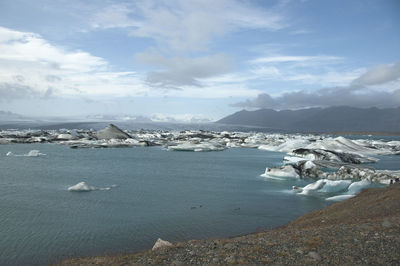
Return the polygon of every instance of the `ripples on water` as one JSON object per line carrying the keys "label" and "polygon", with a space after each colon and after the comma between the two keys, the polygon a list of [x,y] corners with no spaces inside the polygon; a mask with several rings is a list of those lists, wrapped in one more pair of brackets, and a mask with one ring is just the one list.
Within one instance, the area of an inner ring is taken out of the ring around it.
{"label": "ripples on water", "polygon": [[[284,154],[253,149],[231,149],[219,152],[196,153],[190,152],[168,152],[159,147],[140,147],[120,149],[71,149],[65,146],[49,144],[0,145],[0,236],[0,264],[46,264],[70,257],[134,251],[150,248],[158,237],[171,241],[181,241],[197,238],[230,236],[248,233],[281,225],[311,210],[326,206],[328,202],[316,197],[300,197],[290,192],[292,185],[303,186],[312,181],[302,180],[265,180],[259,176],[266,168],[281,164]],[[92,186],[112,189],[87,192],[69,192],[67,188],[83,181]],[[8,151],[18,154],[24,154],[35,149],[47,155],[36,157],[22,157],[6,156]]]}

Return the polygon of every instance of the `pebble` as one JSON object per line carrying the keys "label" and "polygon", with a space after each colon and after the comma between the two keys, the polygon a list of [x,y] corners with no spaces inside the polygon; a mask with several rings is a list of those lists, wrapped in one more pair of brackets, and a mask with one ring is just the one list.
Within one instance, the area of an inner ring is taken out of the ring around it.
{"label": "pebble", "polygon": [[172,266],[183,266],[186,265],[182,262],[180,261],[176,261],[176,260],[172,262],[171,265]]}
{"label": "pebble", "polygon": [[228,257],[224,260],[228,263],[235,263],[236,262],[236,258],[234,256],[230,256]]}
{"label": "pebble", "polygon": [[391,227],[392,225],[392,224],[389,220],[385,219],[382,223],[382,226],[388,228],[386,227]]}
{"label": "pebble", "polygon": [[307,255],[316,261],[320,261],[321,260],[321,256],[316,252],[314,251],[312,251],[308,253],[309,254]]}

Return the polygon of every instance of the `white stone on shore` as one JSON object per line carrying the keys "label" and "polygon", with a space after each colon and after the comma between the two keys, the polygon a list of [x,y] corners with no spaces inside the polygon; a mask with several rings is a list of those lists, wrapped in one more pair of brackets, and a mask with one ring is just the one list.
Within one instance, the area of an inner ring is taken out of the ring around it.
{"label": "white stone on shore", "polygon": [[154,245],[152,249],[153,251],[160,248],[163,248],[172,246],[172,243],[169,242],[161,239],[162,238],[158,238]]}

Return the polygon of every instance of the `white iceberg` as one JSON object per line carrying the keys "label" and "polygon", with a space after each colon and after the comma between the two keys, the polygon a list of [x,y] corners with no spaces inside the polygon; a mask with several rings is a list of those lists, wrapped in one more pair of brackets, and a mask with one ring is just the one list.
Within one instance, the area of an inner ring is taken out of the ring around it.
{"label": "white iceberg", "polygon": [[223,146],[216,143],[215,144],[210,142],[196,143],[192,143],[186,142],[188,143],[183,143],[176,145],[168,146],[167,149],[171,151],[192,151],[196,152],[213,151],[221,151],[226,149],[226,146]]}
{"label": "white iceberg", "polygon": [[23,156],[34,157],[40,156],[47,155],[39,152],[41,151],[37,150],[32,150],[30,151],[26,154]]}
{"label": "white iceberg", "polygon": [[330,193],[335,193],[346,190],[352,182],[349,180],[333,180],[321,179],[317,181],[306,186],[302,188],[292,188],[296,191],[300,191],[299,195],[300,194],[304,195],[308,195],[315,192]]}
{"label": "white iceberg", "polygon": [[68,186],[68,191],[85,192],[96,190],[98,189],[92,186],[89,186],[89,185],[85,183],[87,182],[81,182],[73,186],[69,187]]}
{"label": "white iceberg", "polygon": [[357,194],[363,189],[368,188],[371,184],[371,182],[369,180],[365,179],[357,182],[353,182],[348,188],[348,193],[351,194]]}
{"label": "white iceberg", "polygon": [[278,168],[266,168],[265,173],[260,176],[267,177],[289,177],[300,178],[300,176],[298,172],[294,167],[293,165],[288,164]]}
{"label": "white iceberg", "polygon": [[110,187],[103,187],[105,188],[90,186],[85,182],[81,182],[73,186],[69,187],[68,186],[68,191],[79,192],[86,192],[98,190],[109,190],[112,188],[117,186],[118,185],[113,185]]}
{"label": "white iceberg", "polygon": [[349,186],[350,186],[351,182],[350,180],[325,180],[325,185],[319,190],[320,192],[331,193],[335,193],[346,190]]}
{"label": "white iceberg", "polygon": [[28,152],[28,153],[20,155],[16,154],[15,154],[12,152],[11,151],[7,152],[6,156],[14,156],[19,157],[23,156],[28,157],[34,157],[43,156],[47,154],[42,153],[41,154],[39,150],[32,150]]}
{"label": "white iceberg", "polygon": [[353,197],[356,195],[349,194],[345,194],[343,195],[339,195],[326,198],[327,201],[342,201]]}

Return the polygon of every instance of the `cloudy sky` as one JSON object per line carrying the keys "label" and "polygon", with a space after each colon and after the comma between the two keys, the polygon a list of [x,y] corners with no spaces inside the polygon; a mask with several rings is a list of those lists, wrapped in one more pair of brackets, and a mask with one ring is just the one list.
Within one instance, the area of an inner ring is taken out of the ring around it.
{"label": "cloudy sky", "polygon": [[400,1],[396,0],[302,0],[264,0],[146,0],[124,1],[102,0],[93,1],[41,0],[0,0],[0,110],[35,116],[83,116],[93,114],[168,115],[182,118],[194,116],[217,119],[244,108],[249,109],[263,108],[290,109],[318,106],[348,105],[362,107],[400,107]]}

